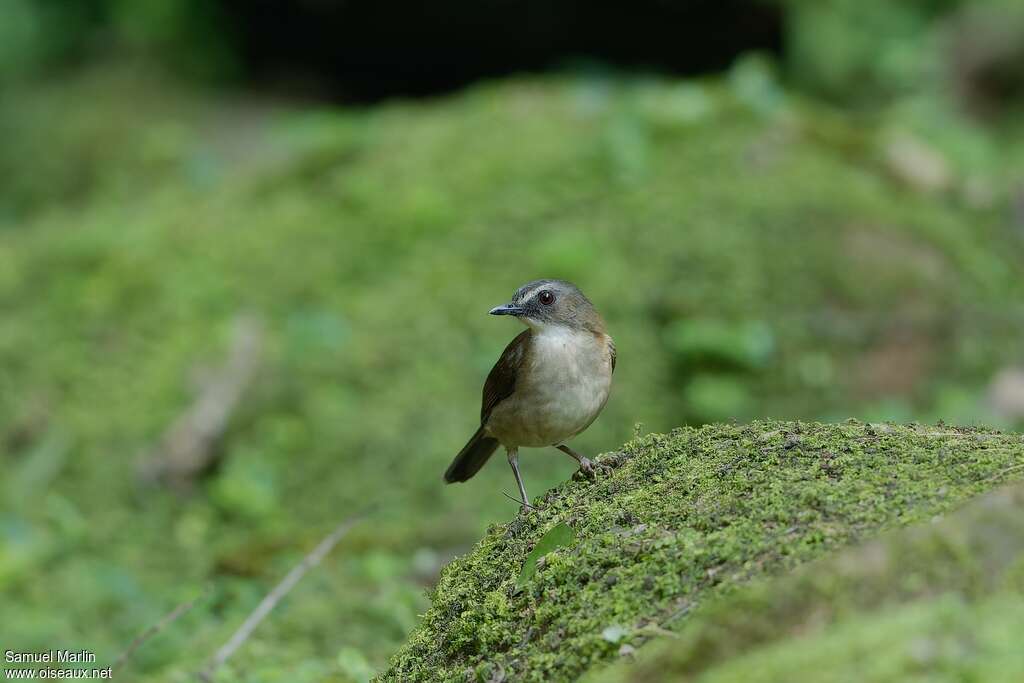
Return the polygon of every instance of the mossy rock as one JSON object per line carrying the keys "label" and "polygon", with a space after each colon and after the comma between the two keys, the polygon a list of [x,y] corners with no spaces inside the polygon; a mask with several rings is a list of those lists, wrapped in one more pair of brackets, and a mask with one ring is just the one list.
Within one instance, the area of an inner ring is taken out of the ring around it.
{"label": "mossy rock", "polygon": [[591,683],[685,681],[763,683],[797,681],[881,683],[913,680],[1010,682],[1024,680],[1024,661],[1019,638],[1024,629],[1024,486],[1017,484],[988,495],[936,523],[916,525],[804,567],[793,576],[756,583],[705,608],[677,634],[645,649],[636,661],[626,661],[586,678]]}
{"label": "mossy rock", "polygon": [[[600,458],[606,472],[594,482],[572,481],[548,493],[531,512],[492,529],[470,554],[451,563],[444,571],[422,623],[382,676],[382,680],[575,680],[596,665],[683,624],[698,606],[733,592],[751,579],[777,574],[879,532],[936,516],[1009,477],[1024,475],[1024,439],[1020,435],[940,426],[850,423],[836,425],[790,422],[758,422],[748,426],[720,425],[643,436]],[[575,544],[548,553],[535,575],[520,592],[515,586],[526,556],[546,531],[562,521],[576,530]]]}

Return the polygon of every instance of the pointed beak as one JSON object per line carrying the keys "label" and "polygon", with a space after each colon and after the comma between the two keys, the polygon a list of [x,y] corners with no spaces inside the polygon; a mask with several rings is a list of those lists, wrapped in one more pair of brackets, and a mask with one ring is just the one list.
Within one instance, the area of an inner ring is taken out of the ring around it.
{"label": "pointed beak", "polygon": [[523,308],[510,304],[505,304],[492,308],[489,312],[490,315],[508,315],[517,316],[523,313]]}

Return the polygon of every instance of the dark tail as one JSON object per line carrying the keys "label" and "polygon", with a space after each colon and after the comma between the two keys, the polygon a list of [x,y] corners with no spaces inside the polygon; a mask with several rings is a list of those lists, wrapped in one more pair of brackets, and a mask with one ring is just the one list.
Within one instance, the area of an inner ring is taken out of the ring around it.
{"label": "dark tail", "polygon": [[445,482],[449,483],[466,481],[475,475],[486,462],[497,448],[499,444],[497,440],[484,434],[484,428],[482,425],[457,455],[445,473],[444,478]]}

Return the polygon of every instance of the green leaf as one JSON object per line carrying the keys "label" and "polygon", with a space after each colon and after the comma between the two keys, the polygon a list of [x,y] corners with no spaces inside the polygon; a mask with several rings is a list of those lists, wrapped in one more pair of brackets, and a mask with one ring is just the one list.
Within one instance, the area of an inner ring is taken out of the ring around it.
{"label": "green leaf", "polygon": [[526,585],[536,572],[538,560],[550,552],[560,547],[571,545],[575,540],[575,531],[564,522],[560,522],[546,532],[526,558],[524,565],[516,584],[516,591],[520,590]]}
{"label": "green leaf", "polygon": [[613,643],[618,643],[628,632],[626,628],[616,623],[605,628],[602,632],[602,638],[608,642]]}
{"label": "green leaf", "polygon": [[346,680],[356,683],[368,683],[376,673],[374,669],[360,650],[352,647],[346,646],[339,651],[337,658],[337,664]]}

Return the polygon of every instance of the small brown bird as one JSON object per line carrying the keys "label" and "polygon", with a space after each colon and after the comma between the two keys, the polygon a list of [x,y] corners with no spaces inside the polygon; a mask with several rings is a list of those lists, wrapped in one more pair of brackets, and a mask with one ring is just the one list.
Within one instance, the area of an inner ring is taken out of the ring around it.
{"label": "small brown bird", "polygon": [[576,286],[566,281],[545,279],[531,282],[517,289],[511,302],[492,309],[490,315],[513,315],[528,327],[507,346],[488,376],[484,385],[479,429],[457,455],[443,477],[447,483],[464,482],[475,475],[500,444],[505,447],[525,509],[529,501],[518,467],[518,448],[554,446],[576,460],[585,474],[593,475],[592,462],[568,447],[564,442],[582,432],[596,419],[608,400],[616,358],[615,345],[606,330],[604,321],[588,299]]}

